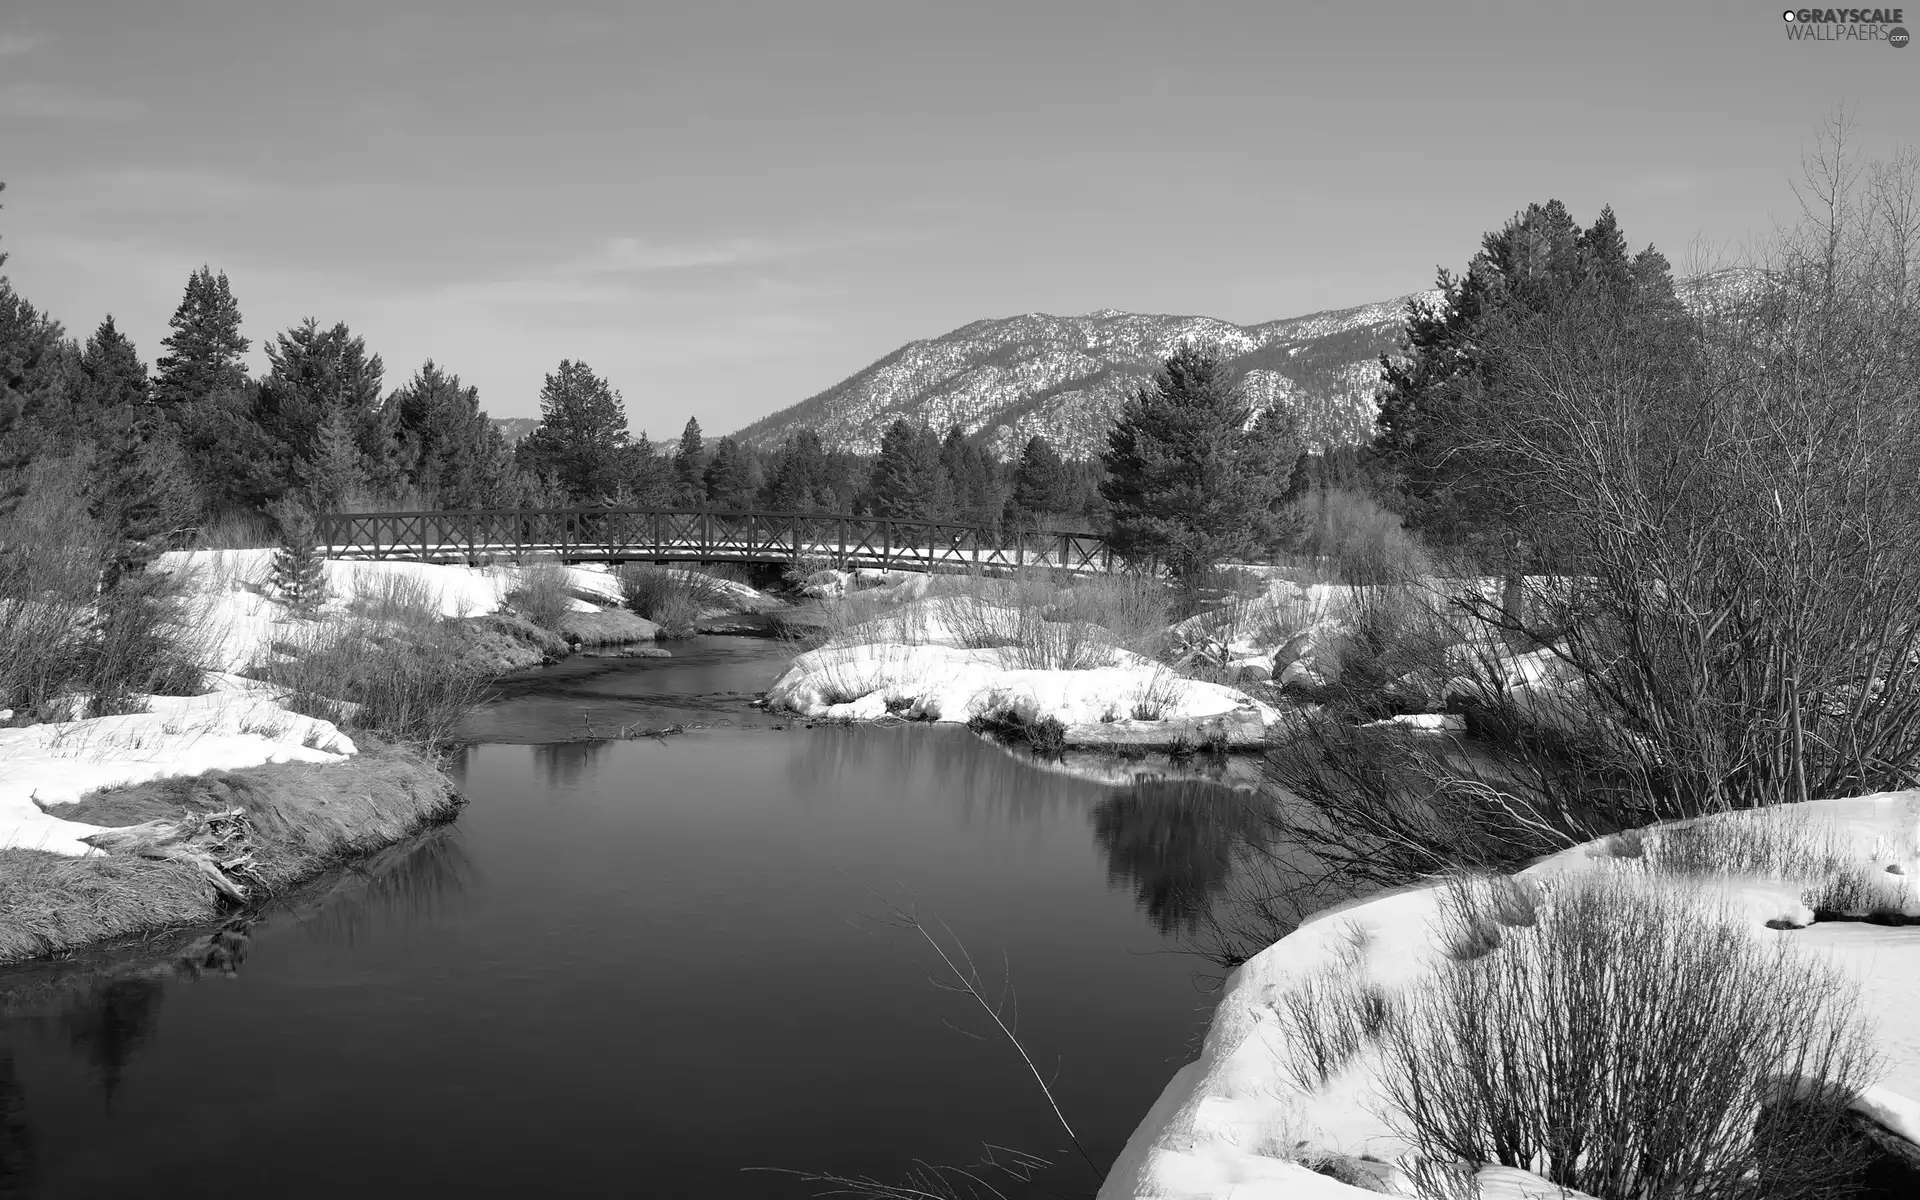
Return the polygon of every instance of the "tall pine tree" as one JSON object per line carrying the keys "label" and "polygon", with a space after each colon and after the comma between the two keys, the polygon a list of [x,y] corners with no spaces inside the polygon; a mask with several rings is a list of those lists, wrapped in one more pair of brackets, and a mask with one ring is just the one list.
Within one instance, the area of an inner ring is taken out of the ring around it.
{"label": "tall pine tree", "polygon": [[390,395],[382,409],[389,421],[390,456],[397,462],[404,485],[416,493],[419,503],[444,510],[517,505],[518,482],[511,452],[500,433],[480,407],[477,390],[428,360],[407,383]]}
{"label": "tall pine tree", "polygon": [[898,418],[883,435],[869,481],[867,503],[874,516],[922,520],[946,520],[952,517],[952,489],[940,459],[942,441],[930,428]]}
{"label": "tall pine tree", "polygon": [[224,271],[217,276],[205,265],[188,280],[182,301],[169,322],[172,332],[162,341],[168,352],[156,359],[152,391],[155,402],[170,409],[237,391],[247,380],[243,360],[251,342],[241,334],[241,314]]}
{"label": "tall pine tree", "polygon": [[1011,492],[1007,502],[1007,520],[1024,527],[1049,526],[1072,509],[1075,499],[1074,479],[1050,442],[1042,435],[1036,434],[1027,441],[1015,470]]}
{"label": "tall pine tree", "polygon": [[1112,542],[1123,554],[1156,557],[1183,580],[1195,580],[1221,561],[1265,556],[1291,532],[1283,512],[1284,489],[1301,449],[1298,426],[1288,413],[1270,409],[1256,420],[1252,407],[1218,355],[1187,342],[1174,351],[1152,381],[1127,402],[1111,431],[1102,457],[1108,476],[1100,491],[1111,507]]}
{"label": "tall pine tree", "polygon": [[723,511],[743,511],[753,508],[762,480],[761,472],[754,452],[729,436],[720,439],[703,473],[704,498],[711,508]]}
{"label": "tall pine tree", "polygon": [[821,511],[838,508],[838,499],[832,483],[828,456],[818,433],[809,427],[787,434],[776,451],[768,469],[762,502],[769,509],[779,512]]}
{"label": "tall pine tree", "polygon": [[706,491],[704,480],[706,462],[702,430],[696,418],[690,417],[681,435],[672,462],[674,482],[673,503],[685,507],[700,507],[705,503]]}
{"label": "tall pine tree", "polygon": [[132,343],[117,329],[113,317],[109,314],[88,340],[79,359],[78,407],[83,413],[98,414],[124,407],[145,407],[149,401],[148,371]]}
{"label": "tall pine tree", "polygon": [[1001,483],[1001,466],[988,448],[964,434],[958,424],[951,426],[941,445],[940,458],[952,498],[952,514],[955,519],[971,524],[988,527],[999,525],[1005,500]]}
{"label": "tall pine tree", "polygon": [[556,481],[572,504],[593,504],[620,498],[632,467],[626,416],[621,395],[585,363],[563,359],[556,371],[547,375],[540,395],[542,425],[519,444],[516,459],[536,477],[547,476]]}
{"label": "tall pine tree", "polygon": [[1390,480],[1409,524],[1434,541],[1504,552],[1527,540],[1529,534],[1505,517],[1509,504],[1502,490],[1514,464],[1489,460],[1476,446],[1469,412],[1479,405],[1505,403],[1499,363],[1488,351],[1497,329],[1563,312],[1593,301],[1682,325],[1687,319],[1675,293],[1666,259],[1651,247],[1632,257],[1611,208],[1604,208],[1590,228],[1582,230],[1559,201],[1528,205],[1497,231],[1488,233],[1462,276],[1439,271],[1439,303],[1410,302],[1406,317],[1406,352],[1383,359],[1372,467]]}

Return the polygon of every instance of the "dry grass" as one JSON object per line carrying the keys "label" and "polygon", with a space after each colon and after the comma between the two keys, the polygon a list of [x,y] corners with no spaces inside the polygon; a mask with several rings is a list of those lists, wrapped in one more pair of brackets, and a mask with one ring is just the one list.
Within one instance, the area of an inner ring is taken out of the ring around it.
{"label": "dry grass", "polygon": [[821,700],[828,705],[851,702],[880,690],[904,665],[907,655],[896,646],[882,644],[876,648],[863,646],[826,646],[814,652],[820,656],[821,680]]}
{"label": "dry grass", "polygon": [[186,863],[111,857],[79,858],[36,850],[0,848],[0,963],[32,958],[146,930],[189,924],[207,919],[217,911],[214,894],[204,874]]}
{"label": "dry grass", "polygon": [[368,620],[406,628],[422,628],[432,626],[440,620],[442,596],[426,581],[418,576],[398,573],[361,571],[352,576],[347,604],[348,612]]}
{"label": "dry grass", "polygon": [[1869,852],[1891,848],[1863,846],[1851,832],[1836,823],[1790,810],[1756,810],[1737,813],[1717,814],[1691,821],[1655,827],[1642,837],[1643,861],[1651,872],[1683,876],[1755,876],[1802,885],[1804,902],[1818,913],[1851,916],[1903,913],[1910,893],[1906,879],[1876,869],[1866,860]]}
{"label": "dry grass", "polygon": [[629,610],[659,626],[661,637],[682,638],[692,635],[701,616],[715,608],[732,610],[733,594],[716,580],[699,572],[673,569],[645,563],[622,563],[615,570],[624,603]]}
{"label": "dry grass", "polygon": [[459,663],[463,672],[485,676],[519,670],[568,655],[570,647],[562,635],[541,627],[514,613],[496,613],[483,616],[450,620],[445,625],[450,641],[459,648]]}
{"label": "dry grass", "polygon": [[924,593],[907,600],[894,591],[853,592],[826,605],[829,643],[853,638],[917,644],[931,640],[931,625],[942,626],[954,644],[965,649],[1006,649],[1008,665],[1021,669],[1080,670],[1114,665],[1121,650],[1152,658],[1164,649],[1170,594],[1161,581],[1134,575],[1074,579],[1035,569],[1008,580],[976,574],[930,576]]}
{"label": "dry grass", "polygon": [[572,610],[573,601],[567,569],[557,561],[539,560],[516,569],[514,585],[505,593],[504,601],[511,610],[540,626],[558,632],[563,618]]}
{"label": "dry grass", "polygon": [[278,545],[279,537],[275,523],[262,512],[230,512],[223,514],[200,529],[194,543],[195,549],[221,551],[226,550],[271,548]]}
{"label": "dry grass", "polygon": [[479,702],[493,670],[474,659],[471,638],[442,621],[396,631],[391,625],[358,618],[299,627],[298,633],[274,644],[282,653],[249,669],[249,674],[287,689],[286,707],[303,714],[436,749],[450,742],[467,712]]}
{"label": "dry grass", "polygon": [[561,622],[560,632],[564,641],[576,647],[590,647],[620,645],[653,640],[662,636],[660,627],[635,613],[620,608],[607,608],[592,612],[576,611],[568,613]]}
{"label": "dry grass", "polygon": [[[359,755],[337,764],[272,764],[236,771],[172,778],[97,792],[49,811],[65,819],[115,826],[239,807],[251,818],[258,871],[270,888],[281,889],[344,859],[394,842],[424,825],[451,816],[460,799],[429,758],[416,751],[369,742]],[[219,912],[219,902],[205,876],[187,864],[114,856],[73,857],[13,849],[0,851],[0,962],[57,953],[102,940],[209,920]]]}

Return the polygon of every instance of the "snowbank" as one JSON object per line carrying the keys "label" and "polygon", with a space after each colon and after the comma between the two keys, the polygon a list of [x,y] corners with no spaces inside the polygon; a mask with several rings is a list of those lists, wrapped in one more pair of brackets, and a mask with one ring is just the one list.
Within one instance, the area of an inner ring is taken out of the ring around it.
{"label": "snowbank", "polygon": [[1020,668],[1014,648],[965,649],[939,643],[911,645],[882,642],[829,646],[799,655],[768,693],[768,706],[818,718],[848,720],[874,719],[891,714],[911,719],[965,723],[982,716],[1031,722],[1050,717],[1068,726],[1197,720],[1241,714],[1257,717],[1263,725],[1279,719],[1276,711],[1231,687],[1179,678],[1163,666],[1124,651],[1113,651],[1113,666],[1080,670]]}
{"label": "snowbank", "polygon": [[[1303,1142],[1319,1150],[1393,1161],[1407,1150],[1384,1119],[1374,1078],[1375,1058],[1364,1054],[1319,1090],[1305,1091],[1283,1070],[1287,1046],[1274,1002],[1309,973],[1341,961],[1365,934],[1356,972],[1388,990],[1403,987],[1431,973],[1442,954],[1432,934],[1442,889],[1423,885],[1318,914],[1232,973],[1196,1061],[1178,1070],[1114,1163],[1099,1194],[1100,1200],[1234,1196],[1238,1200],[1361,1197],[1371,1194],[1280,1158]],[[1920,1138],[1920,1017],[1911,1000],[1920,986],[1920,928],[1824,922],[1787,935],[1832,958],[1861,983],[1887,1069],[1880,1085],[1862,1094],[1855,1108],[1913,1142]],[[1850,840],[1855,859],[1871,873],[1912,879],[1920,869],[1920,790],[1736,814],[1733,819],[1769,820],[1785,813],[1832,825]],[[1744,917],[1757,932],[1769,921],[1804,927],[1814,920],[1798,885],[1759,876],[1685,882]],[[1610,839],[1558,853],[1518,873],[1523,878],[1606,869],[1614,860]],[[1526,1172],[1482,1172],[1483,1195],[1529,1196]]]}
{"label": "snowbank", "polygon": [[351,740],[329,722],[288,712],[273,702],[270,690],[246,680],[218,676],[216,692],[197,697],[147,697],[150,712],[0,730],[0,848],[19,847],[77,856],[95,852],[77,839],[98,832],[100,827],[51,817],[39,806],[70,802],[92,790],[160,778],[255,766],[273,762],[336,763],[357,752]]}
{"label": "snowbank", "polygon": [[[310,622],[295,622],[269,595],[272,549],[170,552],[156,564],[193,580],[194,628],[207,638],[214,691],[197,697],[148,697],[146,713],[0,729],[0,847],[24,847],[71,855],[94,853],[77,839],[98,831],[96,826],[50,817],[39,806],[75,800],[90,790],[160,778],[286,762],[336,763],[355,753],[354,743],[332,724],[290,712],[275,702],[275,689],[231,674],[268,657],[274,640],[293,638]],[[382,561],[328,561],[324,564],[330,595],[321,617],[343,611],[357,599],[374,599],[398,587],[447,618],[494,612],[515,582],[515,569]],[[603,567],[569,567],[568,584],[574,591],[618,605],[619,584]],[[571,605],[580,614],[600,614],[600,605],[577,599]]]}
{"label": "snowbank", "polygon": [[[212,653],[220,669],[233,672],[264,659],[275,636],[283,636],[289,622],[285,609],[270,597],[271,548],[216,551],[179,551],[160,556],[157,566],[195,579],[198,593],[197,623],[217,642]],[[444,617],[479,616],[497,611],[515,585],[518,569],[510,566],[477,567],[395,561],[325,560],[323,566],[330,596],[320,615],[344,612],[357,596],[373,597],[396,586],[406,587]],[[600,603],[574,598],[569,604],[576,613],[589,614],[620,607],[620,584],[602,564],[565,567],[569,589],[596,598]]]}

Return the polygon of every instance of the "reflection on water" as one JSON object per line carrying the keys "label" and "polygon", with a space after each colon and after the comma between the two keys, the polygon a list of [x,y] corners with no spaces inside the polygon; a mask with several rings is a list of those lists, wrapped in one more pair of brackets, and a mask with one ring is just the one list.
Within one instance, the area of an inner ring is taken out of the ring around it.
{"label": "reflection on water", "polygon": [[71,1045],[95,1070],[95,1082],[110,1101],[126,1065],[153,1038],[167,984],[238,974],[261,927],[280,924],[297,928],[320,943],[347,946],[372,929],[402,929],[439,911],[471,882],[474,871],[454,826],[439,825],[313,880],[257,909],[234,917],[213,928],[160,937],[136,949],[106,951],[0,970],[0,1021],[56,1024]]}
{"label": "reflection on water", "polygon": [[286,914],[317,940],[348,946],[375,930],[404,929],[435,918],[474,882],[477,872],[455,826],[442,824],[339,870],[304,888],[266,915]]}
{"label": "reflection on water", "polygon": [[90,994],[61,1013],[61,1022],[70,1044],[86,1061],[106,1104],[110,1109],[127,1063],[146,1045],[157,1031],[160,1009],[165,993],[165,982],[147,975],[108,980],[93,988]]}
{"label": "reflection on water", "polygon": [[[1014,980],[1028,1045],[1059,1064],[1058,1093],[1093,1155],[1110,1161],[1190,1047],[1198,1019],[1189,949],[1229,962],[1298,918],[1300,860],[1260,794],[1196,780],[1151,779],[1122,786],[1049,773],[953,727],[737,730],[628,741],[473,746],[456,769],[471,803],[456,821],[325,877],[244,918],[128,950],[0,971],[0,1195],[116,1195],[196,1189],[208,1177],[272,1181],[276,1195],[609,1194],[799,1196],[808,1189],[740,1168],[770,1166],[897,1178],[915,1161],[968,1162],[982,1143],[1057,1150],[1058,1126],[1009,1056],[952,1034],[971,1015],[847,921],[868,905],[861,883],[911,899]],[[544,718],[506,700],[492,719],[532,733]],[[609,690],[640,688],[641,670]],[[633,1178],[637,1146],[649,1176]]]}
{"label": "reflection on water", "polygon": [[0,1046],[0,1198],[24,1197],[32,1193],[34,1181],[34,1136],[28,1123],[25,1098],[19,1083],[13,1054],[4,1046]]}
{"label": "reflection on water", "polygon": [[1214,784],[1176,781],[1148,783],[1120,789],[1095,806],[1090,818],[1096,843],[1106,855],[1109,883],[1131,887],[1141,908],[1162,935],[1192,934],[1210,914],[1239,863],[1270,845],[1274,831],[1263,810],[1268,802],[1259,794],[1226,789]]}
{"label": "reflection on water", "polygon": [[606,741],[574,741],[537,745],[533,747],[533,757],[547,786],[555,788],[574,788],[593,773],[595,762],[601,758],[610,743]]}

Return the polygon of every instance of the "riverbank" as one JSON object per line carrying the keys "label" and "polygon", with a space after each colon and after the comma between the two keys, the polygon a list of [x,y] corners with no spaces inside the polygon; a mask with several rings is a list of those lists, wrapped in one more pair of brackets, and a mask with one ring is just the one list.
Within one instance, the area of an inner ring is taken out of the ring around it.
{"label": "riverbank", "polygon": [[[1571,1059],[1590,1075],[1607,1044],[1628,1061],[1607,1060],[1617,1076],[1630,1077],[1632,1056],[1666,1035],[1643,1001],[1590,1012],[1569,996],[1544,1009],[1501,1010],[1498,992],[1483,992],[1503,964],[1545,961],[1564,922],[1554,916],[1601,895],[1617,952],[1594,960],[1602,973],[1661,959],[1665,945],[1636,943],[1661,933],[1634,925],[1636,913],[1666,930],[1751,941],[1761,955],[1790,955],[1769,978],[1779,990],[1723,997],[1703,1011],[1751,1013],[1754,1028],[1724,1031],[1768,1053],[1767,1012],[1788,1012],[1821,1030],[1825,1009],[1797,990],[1829,963],[1838,968],[1835,1003],[1856,983],[1881,1070],[1863,1071],[1849,1083],[1854,1122],[1829,1145],[1794,1151],[1846,1157],[1849,1145],[1867,1144],[1874,1170],[1909,1187],[1920,1177],[1920,1027],[1909,1002],[1920,973],[1920,938],[1904,924],[1920,918],[1920,901],[1909,882],[1920,869],[1920,790],[1723,815],[1576,846],[1499,881],[1418,886],[1319,914],[1233,972],[1196,1058],[1176,1073],[1108,1173],[1100,1200],[1190,1197],[1353,1198],[1381,1191],[1416,1194],[1414,1178],[1481,1168],[1434,1159],[1426,1120],[1408,1115],[1408,1065],[1448,1049],[1472,1021],[1491,1022],[1496,1045],[1553,1035],[1517,1012],[1545,1012],[1599,1036]],[[1731,1103],[1722,1115],[1751,1139],[1781,1101],[1762,1060],[1722,1062],[1709,1085],[1689,1079],[1655,1100],[1651,1120],[1684,1119],[1689,1104]],[[1562,1195],[1525,1171],[1481,1170],[1481,1195]],[[1704,971],[1670,979],[1634,976],[1673,1013],[1687,1010]],[[1475,994],[1494,1016],[1464,1014],[1433,998]],[[1759,1069],[1755,1093],[1728,1098],[1742,1069]],[[1721,1031],[1702,1027],[1670,1053],[1684,1053]],[[1532,1080],[1548,1092],[1577,1080]]]}
{"label": "riverbank", "polygon": [[62,955],[84,947],[213,921],[236,906],[255,903],[344,861],[381,848],[453,815],[463,801],[435,761],[406,747],[370,744],[334,763],[278,762],[255,767],[158,776],[148,781],[94,790],[69,803],[45,805],[45,817],[66,827],[91,829],[78,839],[90,849],[110,851],[82,856],[18,846],[0,849],[0,963]]}
{"label": "riverbank", "polygon": [[[270,550],[167,554],[154,566],[188,585],[179,616],[206,671],[202,695],[130,695],[122,715],[47,721],[0,729],[0,963],[69,952],[86,944],[202,922],[451,816],[461,802],[437,761],[453,726],[491,680],[580,652],[653,641],[660,627],[622,607],[619,582],[604,570],[543,564],[529,569],[332,561],[322,564],[328,600],[312,613],[291,613],[269,586]],[[64,713],[71,719],[94,705],[76,694]]]}

